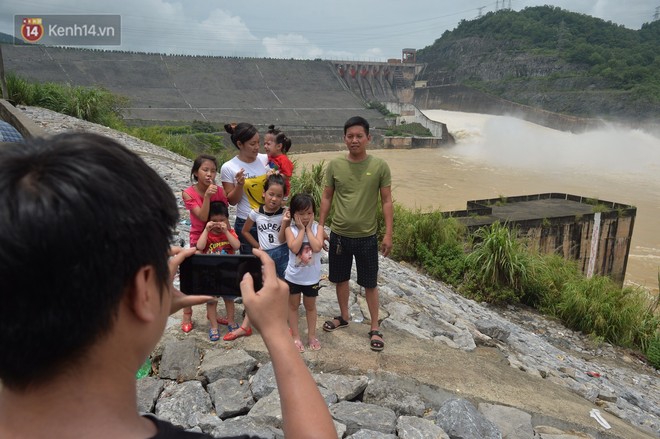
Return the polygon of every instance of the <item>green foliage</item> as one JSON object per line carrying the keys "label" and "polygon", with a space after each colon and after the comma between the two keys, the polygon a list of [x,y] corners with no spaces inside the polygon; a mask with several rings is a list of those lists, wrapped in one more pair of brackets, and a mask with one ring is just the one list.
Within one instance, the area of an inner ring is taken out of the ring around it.
{"label": "green foliage", "polygon": [[649,344],[649,346],[646,352],[646,355],[650,364],[657,369],[660,369],[660,336],[656,336]]}
{"label": "green foliage", "polygon": [[[298,193],[307,193],[311,195],[317,207],[317,219],[322,195],[325,185],[324,181],[326,170],[326,165],[324,159],[320,162],[312,165],[310,169],[304,167],[301,169],[297,168],[294,160],[294,168],[296,171],[290,180],[291,186],[289,198]],[[330,226],[333,210],[331,206],[331,211],[326,222]]]}
{"label": "green foliage", "polygon": [[370,101],[367,105],[368,110],[369,109],[374,109],[378,111],[383,115],[387,117],[395,117],[398,115],[390,112],[384,104],[376,101]]}
{"label": "green foliage", "polygon": [[467,262],[474,272],[477,281],[483,286],[501,287],[505,289],[509,289],[517,295],[522,295],[521,287],[527,281],[528,265],[526,250],[516,238],[515,232],[509,229],[506,225],[496,222],[488,226],[482,227],[474,233],[473,238],[476,242],[471,253],[467,256]]}
{"label": "green foliage", "polygon": [[579,278],[569,281],[560,292],[560,297],[555,309],[556,315],[569,327],[576,330],[602,337],[609,342],[623,346],[640,347],[644,352],[656,336],[660,320],[653,310],[649,308],[648,297],[646,292],[638,288],[627,287],[621,288],[613,283],[611,279],[601,276],[595,276],[591,278]]}
{"label": "green foliage", "polygon": [[[498,42],[503,51],[509,51],[518,55],[525,52],[556,58],[565,63],[570,63],[574,68],[561,75],[575,75],[575,68],[580,74],[608,81],[611,89],[631,91],[640,101],[660,103],[660,40],[660,20],[644,24],[640,30],[627,29],[623,26],[586,15],[567,11],[553,6],[527,7],[521,11],[503,10],[489,13],[475,20],[462,20],[456,29],[446,32],[433,45],[417,51],[417,59],[421,62],[427,62],[432,71],[434,63],[441,64],[442,68],[451,70],[457,67],[452,60],[442,56],[443,51],[462,39],[475,39]],[[486,89],[495,92],[496,84],[482,82]],[[482,80],[475,76],[476,81]]]}
{"label": "green foliage", "polygon": [[385,133],[386,136],[407,136],[428,137],[432,137],[432,134],[429,129],[420,124],[415,122],[415,123],[404,124],[398,125],[394,127],[389,128]]}
{"label": "green foliage", "polygon": [[150,126],[128,127],[120,128],[125,132],[136,137],[162,147],[190,159],[193,159],[200,154],[209,154],[215,156],[221,164],[230,159],[235,155],[235,150],[226,148],[223,142],[223,138],[217,135],[200,132],[195,132],[192,126],[180,126],[152,125]]}
{"label": "green foliage", "polygon": [[458,285],[463,276],[465,269],[465,254],[462,243],[465,233],[465,228],[456,219],[444,217],[440,211],[424,213],[419,210],[409,210],[395,203],[394,208],[393,247],[392,256],[397,259],[419,264],[431,275],[453,285]]}
{"label": "green foliage", "polygon": [[22,78],[17,75],[10,73],[7,77],[8,93],[10,102],[15,105],[25,105],[38,106],[81,119],[96,123],[114,127],[121,125],[121,108],[127,105],[128,100],[99,87],[86,87],[78,86],[74,87],[68,84],[44,83],[33,83]]}
{"label": "green foliage", "polygon": [[211,123],[207,121],[204,121],[194,120],[191,125],[191,128],[193,132],[200,133],[213,133],[217,131],[218,131],[215,126]]}

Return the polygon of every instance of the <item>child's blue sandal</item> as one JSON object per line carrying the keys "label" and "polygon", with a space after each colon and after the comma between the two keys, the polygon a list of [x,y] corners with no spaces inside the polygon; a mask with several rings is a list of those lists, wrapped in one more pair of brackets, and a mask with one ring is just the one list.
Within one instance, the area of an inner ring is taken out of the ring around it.
{"label": "child's blue sandal", "polygon": [[240,327],[238,323],[228,324],[228,332],[232,332],[236,330]]}
{"label": "child's blue sandal", "polygon": [[214,342],[219,340],[220,336],[219,331],[220,330],[211,328],[209,331],[209,339]]}

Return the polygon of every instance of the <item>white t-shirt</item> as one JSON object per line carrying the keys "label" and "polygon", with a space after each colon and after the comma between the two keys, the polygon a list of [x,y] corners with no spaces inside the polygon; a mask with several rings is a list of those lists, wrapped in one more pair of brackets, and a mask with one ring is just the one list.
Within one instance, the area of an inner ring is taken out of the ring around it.
{"label": "white t-shirt", "polygon": [[237,218],[246,219],[252,209],[258,209],[263,203],[264,184],[266,177],[268,159],[267,154],[258,154],[257,159],[251,163],[247,163],[240,160],[236,156],[222,165],[221,170],[221,181],[237,185],[236,174],[243,168],[245,179],[242,198],[237,205]]}
{"label": "white t-shirt", "polygon": [[[298,285],[314,285],[320,281],[321,271],[321,256],[320,252],[313,252],[306,235],[298,254],[294,254],[289,248],[289,261],[285,273],[285,279],[288,281]],[[294,238],[298,236],[299,231],[295,225],[292,223],[290,227],[293,234]],[[312,233],[317,234],[318,228],[318,223],[314,222],[312,225]]]}
{"label": "white t-shirt", "polygon": [[280,208],[277,212],[271,213],[264,212],[263,205],[259,209],[250,211],[249,218],[256,224],[259,243],[260,248],[264,250],[269,250],[277,247],[283,244],[283,243],[279,241],[279,233],[281,228],[282,220],[284,212],[284,208]]}

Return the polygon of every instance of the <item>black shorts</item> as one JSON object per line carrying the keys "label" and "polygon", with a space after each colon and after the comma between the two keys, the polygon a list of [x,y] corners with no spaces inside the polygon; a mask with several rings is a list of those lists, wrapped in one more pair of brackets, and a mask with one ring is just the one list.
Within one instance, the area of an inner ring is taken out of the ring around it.
{"label": "black shorts", "polygon": [[318,297],[319,293],[320,285],[318,282],[312,285],[301,285],[293,283],[287,280],[286,282],[289,286],[290,294],[297,294],[302,293],[306,297]]}
{"label": "black shorts", "polygon": [[360,238],[351,238],[338,235],[333,232],[330,235],[328,256],[329,254],[329,274],[328,278],[330,282],[338,283],[350,280],[353,259],[355,257],[357,273],[357,283],[364,288],[373,288],[377,287],[378,264],[378,241],[376,235]]}

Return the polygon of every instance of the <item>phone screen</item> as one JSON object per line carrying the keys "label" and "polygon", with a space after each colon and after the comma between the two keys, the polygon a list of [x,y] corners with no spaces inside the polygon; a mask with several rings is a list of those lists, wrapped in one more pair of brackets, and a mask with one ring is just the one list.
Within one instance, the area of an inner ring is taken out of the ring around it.
{"label": "phone screen", "polygon": [[195,254],[184,260],[180,266],[180,288],[183,293],[191,295],[234,296],[240,296],[240,282],[247,271],[253,276],[255,291],[261,289],[262,281],[261,261],[255,255],[237,255]]}

